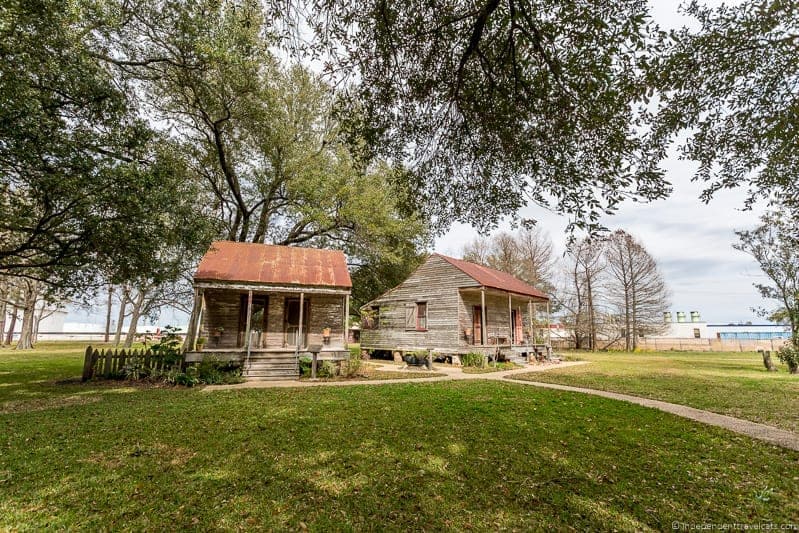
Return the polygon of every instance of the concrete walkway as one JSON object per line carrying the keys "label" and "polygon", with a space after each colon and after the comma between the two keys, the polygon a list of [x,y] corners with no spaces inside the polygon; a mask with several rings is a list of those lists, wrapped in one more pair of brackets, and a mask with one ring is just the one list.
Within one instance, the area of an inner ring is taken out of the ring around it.
{"label": "concrete walkway", "polygon": [[[630,395],[594,389],[531,381],[514,379],[515,375],[540,372],[588,363],[583,361],[573,361],[556,364],[546,364],[498,372],[474,374],[465,373],[458,367],[436,367],[434,371],[442,376],[377,380],[319,381],[253,381],[240,384],[208,386],[202,390],[206,391],[231,390],[261,388],[295,388],[329,386],[382,385],[397,383],[418,383],[471,380],[483,380],[502,381],[522,385],[593,395],[631,403],[655,409],[706,424],[718,427],[786,448],[799,451],[799,434],[778,428],[682,405]],[[395,365],[388,364],[380,366],[378,370],[398,370]]]}
{"label": "concrete walkway", "polygon": [[583,393],[628,402],[662,411],[710,425],[719,427],[763,441],[793,450],[799,451],[799,434],[771,426],[766,425],[677,404],[630,395],[593,389],[514,379],[505,380],[513,383],[563,391]]}

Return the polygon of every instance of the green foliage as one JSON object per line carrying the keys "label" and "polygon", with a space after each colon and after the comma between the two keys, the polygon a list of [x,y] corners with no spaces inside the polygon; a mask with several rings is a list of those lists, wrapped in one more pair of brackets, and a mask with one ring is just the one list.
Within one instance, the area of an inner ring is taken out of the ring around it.
{"label": "green foliage", "polygon": [[683,6],[685,14],[695,19],[695,23],[664,36],[649,67],[653,85],[660,90],[661,106],[652,130],[652,145],[664,151],[677,136],[688,133],[688,139],[681,148],[682,154],[698,163],[695,178],[708,184],[701,198],[708,201],[716,191],[733,187],[748,187],[747,206],[760,199],[780,198],[792,205],[795,215],[799,215],[799,154],[795,148],[799,143],[799,130],[795,127],[796,79],[799,74],[799,65],[795,60],[798,53],[799,8],[796,3],[779,0],[747,1],[710,7],[700,1],[686,2]]}
{"label": "green foliage", "polygon": [[761,215],[760,224],[755,229],[746,231],[735,231],[740,241],[732,246],[752,256],[768,279],[768,283],[754,283],[755,287],[763,298],[777,301],[777,307],[770,310],[756,309],[760,315],[785,324],[790,328],[791,338],[794,346],[799,346],[799,238],[797,221],[783,210],[777,210]]}
{"label": "green foliage", "polygon": [[195,368],[190,367],[184,372],[179,369],[172,369],[162,373],[160,376],[164,383],[171,385],[176,385],[188,387],[192,387],[200,383],[200,381]]}
{"label": "green foliage", "polygon": [[192,236],[192,228],[201,217],[186,217],[184,206],[195,200],[190,181],[185,180],[185,168],[173,156],[174,143],[156,134],[139,114],[126,87],[108,69],[92,36],[102,34],[109,20],[96,3],[81,0],[67,3],[45,0],[25,2],[11,0],[0,12],[0,114],[0,271],[40,279],[78,297],[85,295],[97,276],[128,276],[133,272],[147,272],[159,262],[153,260],[166,234]]}
{"label": "green foliage", "polygon": [[210,384],[236,383],[242,380],[241,366],[237,363],[222,361],[215,357],[210,356],[205,358],[194,368],[199,383]]}
{"label": "green foliage", "polygon": [[480,353],[471,352],[461,356],[461,362],[464,367],[473,367],[482,368],[486,366],[486,357]]}
{"label": "green foliage", "polygon": [[777,353],[779,360],[788,366],[789,372],[793,374],[799,373],[799,346],[793,342],[788,342],[779,349]]}
{"label": "green foliage", "polygon": [[144,366],[144,358],[136,356],[127,359],[122,370],[122,377],[126,379],[135,380],[140,380],[149,377],[151,373],[150,369]]}
{"label": "green foliage", "polygon": [[651,199],[665,197],[670,189],[635,131],[642,114],[637,106],[645,100],[646,81],[639,75],[653,32],[644,2],[629,0],[607,3],[597,10],[582,2],[490,2],[478,5],[464,1],[419,3],[370,1],[311,2],[309,27],[316,29],[319,48],[333,51],[332,72],[360,81],[348,94],[350,124],[378,151],[414,163],[412,176],[416,199],[443,228],[458,219],[484,229],[532,201],[567,213],[580,225],[596,226],[604,209],[613,210],[624,198]]}
{"label": "green foliage", "polygon": [[162,332],[162,336],[158,343],[152,345],[151,350],[154,356],[162,358],[167,366],[172,366],[177,364],[182,361],[183,357],[182,350],[182,338],[178,333],[178,328],[167,325]]}
{"label": "green foliage", "polygon": [[312,371],[312,358],[308,356],[301,356],[299,359],[299,368],[301,376],[310,376]]}
{"label": "green foliage", "polygon": [[339,369],[338,365],[331,361],[321,361],[318,368],[317,376],[321,378],[331,378],[335,377],[339,375]]}
{"label": "green foliage", "polygon": [[196,182],[202,184],[208,205],[203,214],[214,219],[226,239],[292,245],[310,245],[343,249],[354,262],[372,261],[377,257],[393,258],[396,249],[417,247],[427,237],[424,221],[402,201],[409,195],[402,171],[380,161],[357,161],[334,115],[336,100],[332,86],[301,66],[282,66],[269,49],[274,43],[274,14],[255,1],[235,2],[229,0],[189,2],[166,0],[155,2],[110,2],[111,9],[121,24],[107,36],[118,56],[113,62],[120,76],[139,88],[139,96],[165,116],[164,127],[180,124],[181,151],[188,166],[197,170]]}
{"label": "green foliage", "polygon": [[348,358],[340,363],[340,373],[343,377],[352,378],[357,376],[361,373],[362,361],[360,355],[360,349],[356,352],[351,350]]}

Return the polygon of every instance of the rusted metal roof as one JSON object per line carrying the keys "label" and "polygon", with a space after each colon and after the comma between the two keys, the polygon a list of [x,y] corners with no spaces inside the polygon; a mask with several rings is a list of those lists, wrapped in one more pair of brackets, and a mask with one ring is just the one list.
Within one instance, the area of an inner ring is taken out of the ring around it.
{"label": "rusted metal roof", "polygon": [[351,288],[352,285],[345,257],[341,251],[226,241],[215,241],[203,257],[194,276],[195,281],[219,281],[257,283],[268,285],[289,285]]}
{"label": "rusted metal roof", "polygon": [[460,270],[480,284],[485,287],[497,289],[517,294],[535,297],[548,300],[550,299],[545,293],[507,273],[473,263],[439,254],[433,254],[446,261]]}

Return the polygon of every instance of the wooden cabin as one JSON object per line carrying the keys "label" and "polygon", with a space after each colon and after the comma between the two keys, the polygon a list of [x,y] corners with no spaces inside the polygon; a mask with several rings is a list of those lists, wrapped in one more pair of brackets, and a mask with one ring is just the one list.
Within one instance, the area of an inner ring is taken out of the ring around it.
{"label": "wooden cabin", "polygon": [[[242,362],[245,379],[298,378],[300,357],[316,351],[320,360],[347,358],[347,323],[351,282],[344,254],[338,251],[223,241],[213,243],[202,259],[194,276],[195,300],[185,343],[187,362],[197,362],[210,355],[220,359]],[[204,347],[197,339],[206,340]]]}
{"label": "wooden cabin", "polygon": [[361,348],[366,352],[392,352],[396,360],[406,352],[431,350],[436,354],[455,356],[473,352],[513,359],[529,359],[534,355],[547,355],[551,354],[549,330],[549,298],[545,293],[506,273],[465,261],[434,253],[402,283],[361,308],[362,319]]}

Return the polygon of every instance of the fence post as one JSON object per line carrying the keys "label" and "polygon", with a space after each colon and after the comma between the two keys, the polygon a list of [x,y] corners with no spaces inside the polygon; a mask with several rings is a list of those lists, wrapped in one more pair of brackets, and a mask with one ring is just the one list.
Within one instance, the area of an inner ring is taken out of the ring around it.
{"label": "fence post", "polygon": [[82,381],[86,381],[90,379],[92,370],[93,362],[93,350],[91,346],[88,346],[85,352],[84,362],[82,376]]}
{"label": "fence post", "polygon": [[103,373],[105,378],[110,378],[111,373],[112,351],[110,350],[105,350],[104,356],[104,368],[103,366],[104,371]]}

